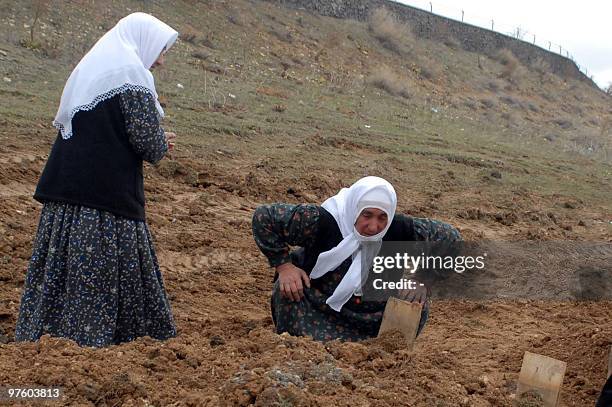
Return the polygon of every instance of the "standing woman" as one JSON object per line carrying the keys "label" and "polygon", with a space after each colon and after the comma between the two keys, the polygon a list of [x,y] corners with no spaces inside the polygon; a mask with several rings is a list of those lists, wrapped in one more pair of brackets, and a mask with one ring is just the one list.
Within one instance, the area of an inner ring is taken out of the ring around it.
{"label": "standing woman", "polygon": [[143,174],[143,161],[157,163],[172,146],[173,133],[164,132],[159,123],[163,115],[150,69],[164,63],[164,54],[176,41],[178,33],[163,22],[146,13],[133,13],[122,19],[95,44],[74,69],[65,85],[54,124],[59,131],[33,197],[43,204],[39,225],[26,278],[15,335],[16,341],[34,341],[46,334],[72,339],[82,346],[105,346],[133,340],[138,337],[147,335],[157,339],[166,339],[176,335],[176,330],[153,246],[153,241],[145,220]]}

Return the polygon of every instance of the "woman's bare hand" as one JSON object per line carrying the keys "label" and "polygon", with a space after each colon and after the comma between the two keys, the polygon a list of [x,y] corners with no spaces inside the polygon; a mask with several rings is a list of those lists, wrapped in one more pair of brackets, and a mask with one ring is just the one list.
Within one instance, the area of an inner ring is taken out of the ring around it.
{"label": "woman's bare hand", "polygon": [[417,302],[423,305],[427,299],[427,289],[425,286],[417,284],[414,289],[407,289],[401,290],[399,294],[400,298],[405,300],[409,302]]}
{"label": "woman's bare hand", "polygon": [[304,296],[303,289],[304,285],[310,289],[310,279],[304,270],[301,269],[290,263],[286,263],[277,267],[276,270],[278,272],[279,286],[282,297],[295,301],[300,301]]}
{"label": "woman's bare hand", "polygon": [[177,135],[175,133],[171,132],[165,132],[166,144],[167,142],[168,149],[169,151],[173,149],[175,145],[174,141],[172,140],[176,139]]}

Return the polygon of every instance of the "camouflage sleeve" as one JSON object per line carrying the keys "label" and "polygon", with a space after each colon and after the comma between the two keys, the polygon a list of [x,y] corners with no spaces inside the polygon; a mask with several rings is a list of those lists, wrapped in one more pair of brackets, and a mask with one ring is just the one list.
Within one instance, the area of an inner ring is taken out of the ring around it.
{"label": "camouflage sleeve", "polygon": [[414,230],[417,240],[428,241],[461,241],[462,237],[459,231],[454,227],[446,223],[439,221],[426,218],[413,218],[413,224]]}
{"label": "camouflage sleeve", "polygon": [[132,90],[128,90],[120,94],[120,102],[125,121],[127,134],[134,151],[146,161],[155,164],[163,158],[168,149],[163,129],[160,127],[159,118],[153,95],[146,92]]}
{"label": "camouflage sleeve", "polygon": [[253,235],[256,243],[262,252],[268,259],[270,266],[275,267],[290,261],[290,246],[306,246],[313,243],[318,231],[318,223],[320,218],[319,207],[311,204],[289,205],[291,204],[275,204],[259,206],[254,213],[252,223]]}

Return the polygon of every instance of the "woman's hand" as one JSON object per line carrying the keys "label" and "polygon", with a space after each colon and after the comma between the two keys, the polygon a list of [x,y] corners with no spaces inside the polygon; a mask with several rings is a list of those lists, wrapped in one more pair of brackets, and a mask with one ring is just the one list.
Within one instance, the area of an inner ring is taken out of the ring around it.
{"label": "woman's hand", "polygon": [[303,286],[310,288],[310,279],[304,270],[301,269],[290,263],[286,263],[277,267],[276,270],[278,272],[279,286],[281,294],[281,297],[295,301],[299,301],[304,297]]}
{"label": "woman's hand", "polygon": [[417,284],[414,289],[405,289],[400,291],[399,294],[400,298],[405,300],[409,302],[417,302],[422,305],[426,302],[427,296],[427,287]]}
{"label": "woman's hand", "polygon": [[173,140],[177,137],[175,133],[171,132],[165,132],[165,137],[168,148],[168,151],[170,151],[174,148],[175,144]]}

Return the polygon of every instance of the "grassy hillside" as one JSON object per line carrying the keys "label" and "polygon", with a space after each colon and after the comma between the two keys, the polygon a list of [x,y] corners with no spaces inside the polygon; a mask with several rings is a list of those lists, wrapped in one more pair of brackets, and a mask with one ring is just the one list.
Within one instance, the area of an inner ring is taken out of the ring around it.
{"label": "grassy hillside", "polygon": [[[383,174],[391,164],[398,180],[419,188],[417,194],[450,192],[459,209],[466,204],[455,200],[472,189],[510,199],[509,193],[524,191],[546,197],[578,198],[593,204],[609,204],[611,171],[610,98],[583,83],[565,80],[547,72],[544,63],[523,67],[506,49],[491,57],[461,51],[451,37],[443,44],[416,39],[409,28],[395,23],[392,16],[381,12],[368,24],[327,18],[277,7],[266,2],[230,1],[173,2],[173,7],[161,7],[152,2],[59,2],[43,13],[35,29],[34,44],[30,44],[31,11],[21,3],[2,1],[4,52],[1,74],[11,82],[1,81],[0,93],[12,102],[3,104],[1,114],[7,126],[18,128],[35,120],[48,130],[65,80],[71,68],[100,35],[125,13],[144,9],[165,20],[181,32],[181,42],[169,53],[167,68],[157,73],[157,81],[168,115],[167,126],[181,135],[183,151],[225,149],[229,155],[248,146],[249,155],[264,160],[283,160],[289,167],[281,174],[265,172],[265,177],[299,177],[305,164],[310,175],[322,162],[299,158],[306,151],[324,159],[344,182],[364,173]],[[452,170],[457,193],[444,187]]]}

